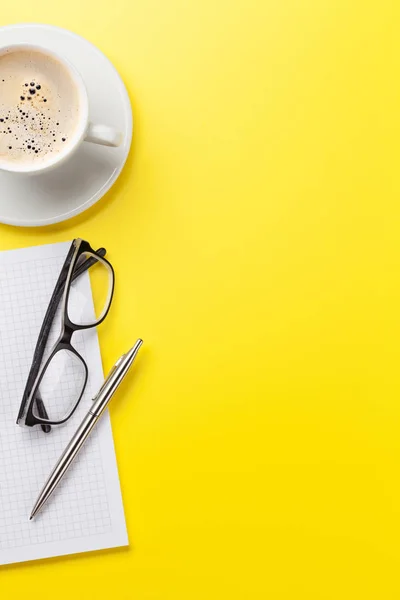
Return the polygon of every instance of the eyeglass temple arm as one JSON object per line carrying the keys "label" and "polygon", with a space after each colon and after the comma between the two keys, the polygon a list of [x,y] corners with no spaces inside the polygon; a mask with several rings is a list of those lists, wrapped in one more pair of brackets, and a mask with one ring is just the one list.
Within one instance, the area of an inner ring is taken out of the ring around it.
{"label": "eyeglass temple arm", "polygon": [[[58,279],[46,313],[43,322],[35,349],[31,368],[25,388],[17,421],[22,417],[29,395],[38,374],[43,357],[49,333],[61,298],[64,291],[64,287],[68,273],[69,268],[69,264],[65,264]],[[95,258],[87,258],[77,268],[73,275],[72,280],[75,280],[82,274],[97,262]],[[37,396],[35,399],[39,417],[46,420],[48,417],[46,409],[42,399]],[[41,424],[42,430],[48,434],[51,430],[51,425]],[[99,248],[96,253],[103,258],[106,254],[106,248]]]}
{"label": "eyeglass temple arm", "polygon": [[[43,419],[49,419],[49,417],[45,407],[42,399],[38,390],[36,394],[35,399],[37,410],[39,417]],[[41,424],[41,428],[45,433],[49,433],[51,430],[51,426],[47,424]]]}

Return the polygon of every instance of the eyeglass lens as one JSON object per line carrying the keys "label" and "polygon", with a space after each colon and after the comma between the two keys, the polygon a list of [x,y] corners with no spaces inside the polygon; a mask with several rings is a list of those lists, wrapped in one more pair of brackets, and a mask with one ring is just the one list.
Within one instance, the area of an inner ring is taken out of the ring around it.
{"label": "eyeglass lens", "polygon": [[67,307],[67,313],[71,322],[76,325],[90,326],[100,322],[109,307],[111,300],[113,277],[112,271],[108,263],[90,252],[85,252],[80,258],[75,267],[75,271],[83,261],[89,259],[93,259],[95,263],[90,269],[90,280],[93,298],[93,303],[89,300],[90,296],[79,291],[80,283],[79,278],[73,279],[69,287]]}

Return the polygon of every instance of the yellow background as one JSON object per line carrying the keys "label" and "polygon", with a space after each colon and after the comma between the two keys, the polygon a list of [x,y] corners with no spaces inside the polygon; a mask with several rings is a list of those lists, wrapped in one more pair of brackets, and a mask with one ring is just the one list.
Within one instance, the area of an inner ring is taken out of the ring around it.
{"label": "yellow background", "polygon": [[98,45],[118,67],[131,95],[136,123],[132,151],[121,179],[100,204],[73,221],[46,229],[20,230],[0,225],[0,249],[86,237],[94,246],[105,245],[117,272],[116,299],[109,318],[99,329],[105,368],[140,335],[146,341],[133,381],[111,408],[113,426],[131,546],[126,549],[0,568],[0,597],[37,599],[106,598],[149,600],[258,599],[388,599],[400,597],[400,385],[399,366],[400,320],[400,188],[399,165],[400,121],[400,4],[392,0],[121,0],[105,1],[3,0],[0,24],[22,21],[46,22],[72,29]]}

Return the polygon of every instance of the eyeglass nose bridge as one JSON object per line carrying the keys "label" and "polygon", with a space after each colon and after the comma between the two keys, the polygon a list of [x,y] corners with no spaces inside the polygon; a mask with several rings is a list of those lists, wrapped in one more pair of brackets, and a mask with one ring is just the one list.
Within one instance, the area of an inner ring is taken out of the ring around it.
{"label": "eyeglass nose bridge", "polygon": [[74,329],[65,323],[63,329],[63,330],[59,339],[59,343],[65,345],[71,345],[72,336],[74,332]]}

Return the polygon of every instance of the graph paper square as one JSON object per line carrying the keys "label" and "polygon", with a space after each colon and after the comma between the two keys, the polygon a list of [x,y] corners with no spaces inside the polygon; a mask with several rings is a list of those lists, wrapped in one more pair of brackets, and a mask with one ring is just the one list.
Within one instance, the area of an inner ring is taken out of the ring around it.
{"label": "graph paper square", "polygon": [[[33,521],[29,521],[29,515],[38,494],[54,465],[90,406],[91,400],[102,384],[103,373],[96,329],[74,333],[73,344],[85,359],[89,370],[89,379],[83,398],[75,414],[65,425],[54,427],[50,434],[45,434],[40,427],[30,428],[16,426],[16,418],[40,328],[58,276],[70,246],[69,242],[0,253],[0,564],[5,564],[126,545],[128,541],[109,415],[107,411],[45,509]],[[75,299],[81,310],[90,316],[94,310],[88,272],[79,278]],[[52,339],[59,331],[57,322],[52,331]]]}

